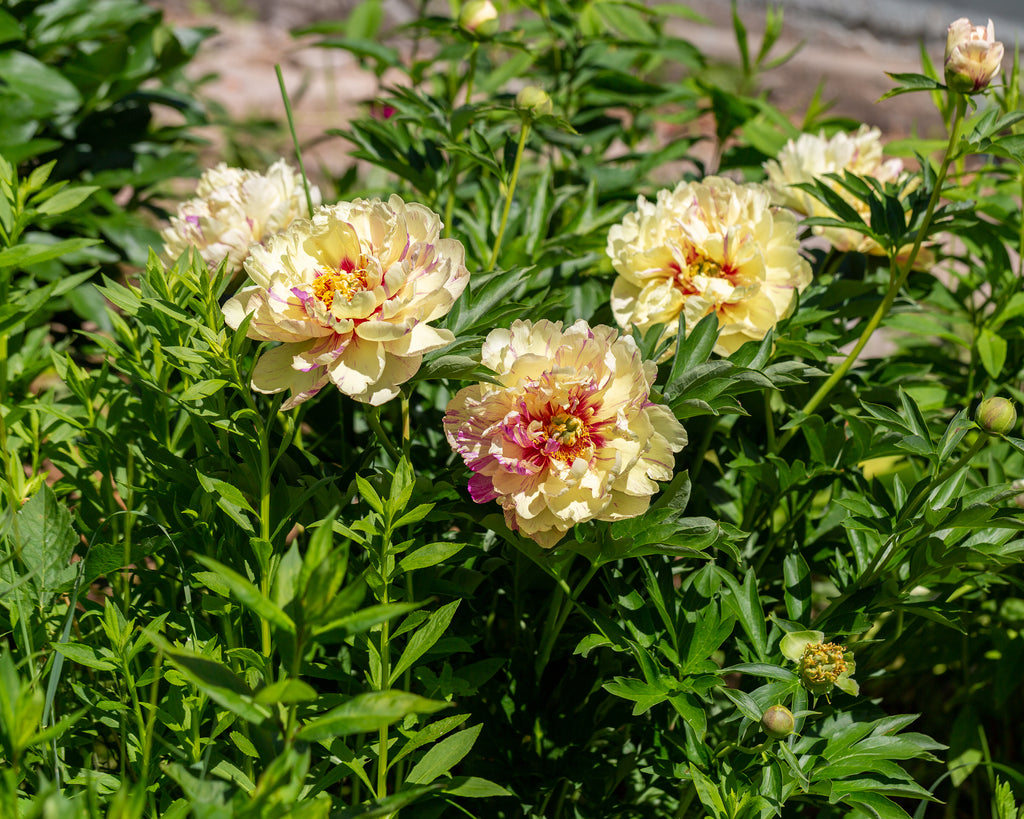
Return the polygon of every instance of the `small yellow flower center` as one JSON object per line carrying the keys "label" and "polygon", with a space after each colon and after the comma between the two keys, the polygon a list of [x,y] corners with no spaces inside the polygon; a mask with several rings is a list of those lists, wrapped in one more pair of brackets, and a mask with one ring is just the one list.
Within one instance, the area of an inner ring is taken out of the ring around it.
{"label": "small yellow flower center", "polygon": [[544,428],[544,432],[549,442],[554,442],[558,446],[549,452],[550,456],[564,462],[573,461],[591,446],[590,432],[584,422],[575,416],[563,411],[553,414]]}
{"label": "small yellow flower center", "polygon": [[843,646],[832,643],[816,643],[807,645],[800,661],[800,673],[804,680],[812,686],[833,684],[848,668],[845,658],[846,650]]}
{"label": "small yellow flower center", "polygon": [[321,269],[317,274],[312,285],[312,292],[315,297],[324,304],[327,309],[331,309],[335,295],[339,294],[349,303],[355,294],[366,289],[367,285],[366,268],[366,260],[361,255],[357,266],[346,259],[338,270]]}

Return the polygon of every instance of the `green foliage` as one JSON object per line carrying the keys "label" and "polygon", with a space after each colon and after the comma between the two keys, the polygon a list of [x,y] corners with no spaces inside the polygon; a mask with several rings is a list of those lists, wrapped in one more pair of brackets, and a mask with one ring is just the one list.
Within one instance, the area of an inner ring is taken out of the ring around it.
{"label": "green foliage", "polygon": [[[689,442],[641,515],[579,523],[551,550],[512,530],[494,502],[475,503],[441,424],[446,404],[463,385],[501,379],[480,362],[482,337],[521,318],[612,325],[608,234],[641,195],[712,170],[754,180],[797,129],[760,89],[761,73],[778,68],[782,12],[769,11],[759,46],[734,9],[739,65],[716,64],[675,33],[668,16],[688,11],[622,2],[523,2],[490,34],[464,32],[454,18],[420,17],[402,32],[419,43],[411,52],[384,38],[382,4],[365,2],[346,20],[306,31],[395,83],[341,132],[370,169],[337,179],[338,195],[395,193],[442,213],[445,235],[464,243],[471,284],[438,325],[455,339],[427,356],[394,401],[362,405],[330,386],[292,410],[250,384],[261,348],[247,337],[254,315],[232,331],[221,308],[237,284],[192,253],[167,266],[153,246],[138,277],[108,276],[95,291],[84,283],[126,236],[149,243],[108,195],[130,179],[140,192],[188,169],[174,130],[151,133],[149,103],[171,99],[139,84],[170,79],[198,45],[198,35],[174,34],[137,2],[97,3],[17,3],[0,12],[0,94],[12,113],[0,131],[0,449],[4,470],[0,516],[0,815],[92,817],[508,817],[882,817],[982,815],[1018,819],[1016,748],[1000,727],[1018,717],[1024,629],[1020,495],[1024,442],[1012,425],[975,421],[980,398],[1024,400],[1020,116],[1018,69],[976,109],[940,84],[930,63],[890,93],[932,93],[949,128],[948,139],[905,141],[920,169],[889,183],[849,172],[824,175],[800,187],[833,215],[805,219],[806,230],[848,228],[875,253],[808,249],[815,276],[783,321],[727,356],[715,353],[728,310],[631,334],[643,359],[659,362],[649,401],[685,424]],[[54,342],[52,312],[63,297],[106,304],[102,320]],[[116,162],[86,138],[97,123],[114,123],[125,141]],[[551,95],[552,112],[516,108],[521,76]],[[774,705],[792,712],[793,732],[765,733],[761,717]],[[841,128],[816,98],[802,129]],[[862,349],[878,330],[891,347],[884,355]]]}

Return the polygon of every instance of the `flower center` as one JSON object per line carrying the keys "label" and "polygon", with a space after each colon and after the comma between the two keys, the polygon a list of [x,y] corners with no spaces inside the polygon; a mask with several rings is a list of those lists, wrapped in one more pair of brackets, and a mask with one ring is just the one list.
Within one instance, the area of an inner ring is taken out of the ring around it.
{"label": "flower center", "polygon": [[544,432],[547,442],[544,448],[546,453],[551,457],[564,462],[572,462],[591,446],[590,432],[586,424],[575,416],[564,411],[559,411],[552,415],[544,427]]}
{"label": "flower center", "polygon": [[366,289],[367,285],[366,268],[366,258],[361,255],[358,261],[358,266],[349,259],[344,259],[338,270],[321,269],[317,273],[312,285],[312,292],[315,297],[324,304],[327,309],[331,309],[335,295],[339,294],[349,303],[355,294]]}
{"label": "flower center", "polygon": [[812,685],[833,684],[848,668],[845,658],[846,650],[843,646],[832,643],[814,643],[806,646],[800,661],[800,673],[804,680]]}
{"label": "flower center", "polygon": [[713,279],[723,279],[735,285],[736,270],[728,265],[723,265],[705,256],[695,248],[691,247],[686,252],[685,264],[674,262],[669,266],[673,273],[675,287],[685,295],[693,295],[702,292],[701,288],[693,281],[698,278]]}

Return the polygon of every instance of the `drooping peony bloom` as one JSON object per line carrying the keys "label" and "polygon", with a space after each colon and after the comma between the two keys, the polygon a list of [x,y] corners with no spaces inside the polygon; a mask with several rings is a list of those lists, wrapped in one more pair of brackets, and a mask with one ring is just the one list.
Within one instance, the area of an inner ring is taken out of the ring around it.
{"label": "drooping peony bloom", "polygon": [[[163,231],[164,249],[163,257],[167,263],[173,262],[190,246],[195,247],[210,267],[215,269],[226,257],[228,274],[240,271],[251,246],[283,230],[294,220],[308,215],[302,177],[283,160],[278,160],[264,174],[228,167],[224,162],[203,174],[198,184],[195,197],[181,204],[169,227]],[[320,192],[314,185],[310,190],[314,205],[320,204]]]}
{"label": "drooping peony bloom", "polygon": [[289,389],[292,394],[282,407],[291,408],[313,396],[329,382],[356,400],[378,406],[396,396],[398,387],[418,371],[423,354],[446,345],[455,339],[450,331],[432,327],[427,323],[447,314],[468,283],[464,246],[457,240],[440,238],[440,217],[426,207],[392,196],[388,201],[359,199],[319,208],[311,220],[297,220],[286,231],[253,248],[244,268],[256,285],[242,289],[222,307],[228,324],[235,329],[251,313],[248,338],[284,343],[262,354],[253,371],[252,387],[259,392],[274,393]]}
{"label": "drooping peony bloom", "polygon": [[955,91],[970,94],[985,89],[1000,70],[1005,46],[994,39],[994,26],[990,18],[987,26],[973,26],[967,18],[959,18],[948,27],[944,61],[946,82]]}
{"label": "drooping peony bloom", "polygon": [[[872,178],[883,184],[900,182],[907,176],[901,159],[884,157],[879,129],[864,125],[856,132],[851,134],[840,132],[828,139],[823,132],[819,135],[803,134],[795,140],[789,140],[775,160],[769,160],[764,166],[768,176],[768,186],[775,204],[790,208],[807,216],[836,218],[835,212],[814,196],[793,186],[797,184],[823,181],[856,211],[866,224],[870,225],[870,208],[836,181],[827,179],[825,175],[848,172],[858,176]],[[838,251],[885,256],[886,252],[875,240],[851,229],[816,225],[812,232],[823,237]],[[914,266],[923,267],[930,265],[932,258],[930,251],[920,249]],[[905,258],[911,247],[901,248],[898,258]],[[906,186],[903,193],[909,194],[914,187]]]}
{"label": "drooping peony bloom", "polygon": [[716,312],[721,330],[714,352],[728,356],[749,340],[759,340],[794,309],[796,294],[811,282],[811,266],[799,253],[796,219],[788,212],[772,208],[767,189],[755,184],[738,184],[724,178],[709,177],[700,182],[679,184],[674,190],[661,190],[653,203],[640,196],[636,211],[610,230],[607,251],[618,274],[612,289],[611,305],[616,321],[626,329],[636,325],[642,333],[659,322],[666,325],[665,336],[675,335],[679,315],[683,312],[688,333],[705,315]]}
{"label": "drooping peony bloom", "polygon": [[673,477],[674,456],[687,442],[686,432],[667,407],[649,401],[650,389],[656,375],[656,364],[642,360],[633,338],[604,325],[591,328],[583,319],[564,329],[562,323],[515,321],[509,330],[495,329],[485,338],[481,362],[496,372],[499,384],[483,383],[461,389],[448,405],[443,425],[449,442],[473,472],[468,491],[477,504],[497,500],[503,508],[507,525],[549,549],[575,524],[592,519],[614,521],[644,513],[659,482]]}

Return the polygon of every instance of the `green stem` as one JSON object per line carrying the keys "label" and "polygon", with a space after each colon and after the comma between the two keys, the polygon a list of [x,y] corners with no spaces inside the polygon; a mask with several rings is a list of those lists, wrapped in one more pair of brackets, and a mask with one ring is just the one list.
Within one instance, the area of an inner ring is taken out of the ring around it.
{"label": "green stem", "polygon": [[476,71],[479,46],[479,42],[474,42],[472,48],[469,60],[469,65],[467,74],[465,104],[470,104],[472,96],[474,80]]}
{"label": "green stem", "polygon": [[900,533],[899,528],[900,524],[915,517],[931,492],[954,475],[970,461],[987,443],[987,435],[980,433],[968,451],[951,466],[935,477],[925,486],[920,489],[898,516],[895,525],[896,530],[875,554],[862,575],[856,580],[851,588],[830,602],[828,606],[815,619],[815,623],[820,623],[830,618],[840,605],[860,589],[875,582],[894,551]]}
{"label": "green stem", "polygon": [[[385,620],[380,627],[379,653],[380,657],[380,673],[376,690],[380,691],[389,690],[391,669],[389,621]],[[388,749],[389,737],[389,728],[385,726],[379,729],[378,744],[377,778],[376,797],[383,800],[387,794]],[[391,533],[389,526],[382,537],[379,555],[379,570],[381,585],[378,601],[381,605],[387,605],[390,601],[388,561]]]}
{"label": "green stem", "polygon": [[307,175],[305,171],[300,146],[298,140],[289,96],[286,89],[280,64],[275,64],[275,70],[294,147],[297,161],[302,178],[309,216],[312,218],[314,208],[311,195],[311,191]]}
{"label": "green stem", "polygon": [[[270,456],[270,432],[280,404],[280,398],[272,403],[269,413],[259,432],[260,482],[260,507],[259,511],[260,539],[266,544],[270,544],[272,528],[271,521],[271,480],[273,469]],[[263,656],[269,660],[272,652],[271,630],[269,621],[261,617],[261,639]],[[271,597],[271,568],[269,559],[264,566],[264,561],[260,560],[261,576],[261,591],[265,597]]]}
{"label": "green stem", "polygon": [[[933,215],[942,191],[942,186],[950,164],[958,148],[962,123],[966,108],[966,97],[958,95],[950,136],[946,149],[925,214],[910,251],[901,268],[896,261],[896,249],[891,257],[889,287],[883,300],[868,321],[853,349],[807,402],[801,411],[805,415],[811,414],[821,405],[856,362],[864,348],[887,314],[907,279],[931,224]],[[794,426],[779,440],[779,450],[785,447],[798,430]]]}
{"label": "green stem", "polygon": [[690,461],[692,465],[690,471],[690,478],[691,484],[696,483],[698,477],[703,467],[707,450],[718,422],[718,416],[710,416],[702,433],[697,449],[690,454]]}
{"label": "green stem", "polygon": [[488,267],[492,271],[496,266],[514,195],[525,147],[530,130],[530,123],[524,119],[515,157],[507,195],[499,228],[496,236]]}
{"label": "green stem", "polygon": [[[545,625],[544,634],[535,665],[536,677],[538,681],[542,676],[553,650],[554,645],[564,626],[579,596],[600,568],[600,564],[594,561],[572,592],[564,599],[560,599],[560,605],[552,627],[549,628],[551,617]],[[559,593],[563,594],[560,586]]]}
{"label": "green stem", "polygon": [[379,416],[380,411],[378,407],[369,406],[365,414],[368,424],[374,432],[378,440],[384,448],[397,464],[402,459],[402,454],[393,444],[380,423]]}

